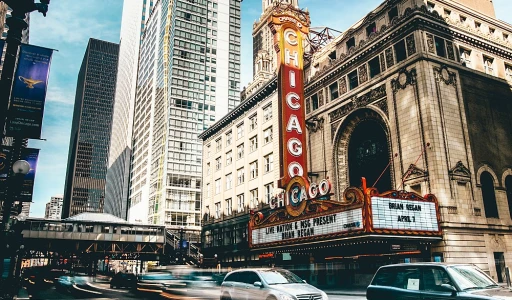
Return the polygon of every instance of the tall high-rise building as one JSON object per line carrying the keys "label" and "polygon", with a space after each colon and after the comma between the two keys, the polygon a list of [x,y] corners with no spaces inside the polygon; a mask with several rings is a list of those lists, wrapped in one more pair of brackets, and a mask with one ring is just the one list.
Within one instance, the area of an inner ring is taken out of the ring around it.
{"label": "tall high-rise building", "polygon": [[183,226],[193,229],[200,229],[202,150],[199,134],[239,104],[240,74],[240,0],[198,1],[157,1],[146,24],[141,44],[134,115],[133,148],[131,167],[129,220],[165,225],[176,228]]}
{"label": "tall high-rise building", "polygon": [[105,212],[127,220],[130,164],[132,145],[133,119],[139,51],[141,39],[145,26],[145,21],[149,16],[154,2],[140,0],[124,1],[120,37],[119,61],[118,66],[112,125],[112,130],[105,195]]}
{"label": "tall high-rise building", "polygon": [[45,214],[44,218],[47,219],[60,219],[61,217],[63,201],[63,195],[55,195],[57,196],[52,196],[50,201],[46,204]]}
{"label": "tall high-rise building", "polygon": [[108,155],[109,151],[112,116],[119,49],[119,44],[99,40],[91,38],[87,47],[78,77],[70,141],[62,214],[62,218],[64,218],[84,212],[103,212]]}

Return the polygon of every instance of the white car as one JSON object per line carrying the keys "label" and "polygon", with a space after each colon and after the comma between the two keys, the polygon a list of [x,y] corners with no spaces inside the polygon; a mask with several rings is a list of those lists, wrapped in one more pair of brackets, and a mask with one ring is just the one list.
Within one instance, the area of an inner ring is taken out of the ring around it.
{"label": "white car", "polygon": [[253,299],[274,300],[328,300],[326,293],[309,284],[293,273],[287,270],[275,268],[267,269],[243,269],[231,272],[227,274],[221,286],[221,300],[249,300]]}

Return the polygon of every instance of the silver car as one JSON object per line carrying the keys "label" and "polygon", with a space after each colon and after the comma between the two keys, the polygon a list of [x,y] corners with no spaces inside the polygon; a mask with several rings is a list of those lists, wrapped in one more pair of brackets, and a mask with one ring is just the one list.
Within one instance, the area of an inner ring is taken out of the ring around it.
{"label": "silver car", "polygon": [[328,300],[326,293],[309,284],[290,271],[276,268],[270,268],[268,269],[243,269],[231,272],[227,274],[221,286],[221,300],[232,300],[230,299],[243,300],[259,299],[268,300]]}

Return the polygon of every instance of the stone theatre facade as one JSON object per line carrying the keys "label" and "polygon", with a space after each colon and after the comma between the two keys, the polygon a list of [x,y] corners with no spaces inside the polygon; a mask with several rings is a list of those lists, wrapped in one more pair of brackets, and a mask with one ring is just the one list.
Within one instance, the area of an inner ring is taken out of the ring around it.
{"label": "stone theatre facade", "polygon": [[[283,80],[297,70],[280,69],[276,77],[268,67],[270,49],[258,49],[255,80],[246,90],[241,105],[202,134],[204,151],[203,168],[207,170],[204,185],[202,242],[205,259],[229,267],[263,266],[274,265],[291,269],[310,282],[321,285],[367,285],[380,265],[403,262],[434,261],[475,264],[499,281],[505,281],[505,266],[511,263],[512,195],[512,120],[512,26],[496,19],[492,1],[448,0],[390,0],[383,3],[364,18],[303,62],[304,93],[290,96],[284,85],[300,86],[299,80]],[[277,56],[287,49],[283,42],[295,42],[295,34],[285,32],[286,25],[272,32],[285,34],[274,39]],[[305,13],[282,4],[265,12],[264,17],[286,14],[298,16]],[[305,117],[291,122],[286,106],[304,108]],[[286,53],[277,62],[294,63]],[[300,167],[290,167],[298,156],[301,160]],[[249,145],[249,154],[244,154],[244,145]],[[258,148],[258,136],[264,140]]]}

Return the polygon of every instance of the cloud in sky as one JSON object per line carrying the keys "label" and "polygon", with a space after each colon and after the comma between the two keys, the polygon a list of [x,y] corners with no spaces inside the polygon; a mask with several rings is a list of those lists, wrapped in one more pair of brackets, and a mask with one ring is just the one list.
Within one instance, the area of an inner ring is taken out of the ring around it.
{"label": "cloud in sky", "polygon": [[[31,141],[29,146],[41,149],[35,184],[35,188],[31,215],[40,217],[44,215],[44,207],[53,195],[63,194],[68,152],[70,132],[78,73],[89,38],[95,38],[119,43],[119,35],[123,0],[52,0],[49,12],[46,18],[36,12],[31,14],[30,43],[60,50],[53,55],[43,126],[43,137],[48,141]],[[326,26],[340,31],[344,31],[382,3],[385,0],[299,0],[300,6],[309,8],[313,26]],[[252,24],[261,16],[261,0],[247,0],[242,2],[242,87],[252,80]],[[512,24],[512,0],[494,0],[497,18]]]}

